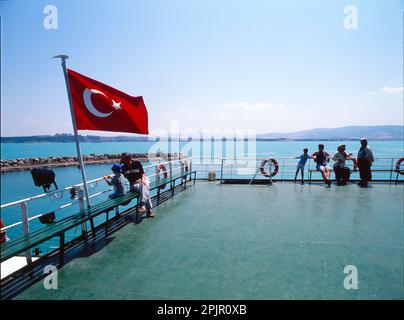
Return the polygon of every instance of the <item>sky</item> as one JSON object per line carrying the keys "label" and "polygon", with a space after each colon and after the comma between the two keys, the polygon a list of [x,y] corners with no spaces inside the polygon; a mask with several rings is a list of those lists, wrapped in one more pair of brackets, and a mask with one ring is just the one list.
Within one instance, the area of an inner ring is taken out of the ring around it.
{"label": "sky", "polygon": [[[279,132],[290,132],[315,128],[329,128],[353,125],[368,125],[403,124],[403,20],[404,0],[328,0],[287,1],[229,0],[73,1],[18,1],[0,1],[1,28],[1,136],[21,136],[72,132],[66,89],[60,62],[52,57],[61,53],[69,55],[68,67],[132,95],[144,97],[149,116],[149,127],[152,132],[167,131],[176,126],[180,131],[205,130],[254,130],[258,133]],[[43,13],[48,4],[57,8],[57,29],[46,29],[43,24],[50,12]],[[80,134],[113,135],[118,134],[98,131],[84,131]],[[357,16],[352,10],[344,11],[348,5],[354,6]]]}

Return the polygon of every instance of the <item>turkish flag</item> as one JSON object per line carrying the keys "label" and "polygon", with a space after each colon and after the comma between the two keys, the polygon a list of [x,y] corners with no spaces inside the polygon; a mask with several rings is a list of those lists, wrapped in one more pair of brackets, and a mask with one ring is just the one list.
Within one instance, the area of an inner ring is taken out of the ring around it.
{"label": "turkish flag", "polygon": [[142,97],[134,97],[116,89],[95,80],[87,77],[68,68],[68,77],[77,129],[82,130],[94,130],[148,134],[148,113]]}

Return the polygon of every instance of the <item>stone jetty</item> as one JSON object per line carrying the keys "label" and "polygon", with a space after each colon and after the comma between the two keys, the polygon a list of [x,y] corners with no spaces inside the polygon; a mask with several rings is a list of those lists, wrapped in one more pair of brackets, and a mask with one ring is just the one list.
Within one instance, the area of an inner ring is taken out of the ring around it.
{"label": "stone jetty", "polygon": [[[47,168],[62,167],[78,165],[78,157],[64,156],[62,157],[42,157],[24,158],[20,158],[9,160],[0,160],[0,165],[1,173],[26,170],[30,170],[34,168],[41,168],[45,167]],[[119,162],[121,154],[91,154],[89,155],[83,155],[84,164],[98,164]],[[177,158],[179,154],[153,153],[132,153],[132,158],[143,161],[149,161],[159,159],[167,160]]]}

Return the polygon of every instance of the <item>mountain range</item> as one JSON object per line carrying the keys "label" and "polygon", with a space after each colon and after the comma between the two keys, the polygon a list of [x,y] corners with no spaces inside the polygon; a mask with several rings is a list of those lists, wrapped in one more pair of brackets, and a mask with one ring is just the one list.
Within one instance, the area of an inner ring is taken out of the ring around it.
{"label": "mountain range", "polygon": [[349,126],[337,128],[320,128],[288,133],[277,133],[257,134],[257,140],[358,140],[363,137],[367,138],[369,140],[403,140],[404,130],[404,126],[394,125],[383,125],[381,126]]}
{"label": "mountain range", "polygon": [[[358,140],[364,136],[369,140],[404,140],[404,126],[396,125],[382,125],[380,126],[349,126],[337,128],[319,128],[301,131],[285,133],[275,133],[257,134],[257,140],[341,140],[345,141],[352,140]],[[54,142],[58,143],[65,142],[74,142],[74,136],[71,134],[65,134],[28,136],[5,137],[1,137],[1,143],[18,143],[41,142]],[[153,141],[157,137],[152,137],[136,135],[137,136],[101,136],[89,135],[85,136],[79,135],[80,142],[119,142],[142,141]]]}

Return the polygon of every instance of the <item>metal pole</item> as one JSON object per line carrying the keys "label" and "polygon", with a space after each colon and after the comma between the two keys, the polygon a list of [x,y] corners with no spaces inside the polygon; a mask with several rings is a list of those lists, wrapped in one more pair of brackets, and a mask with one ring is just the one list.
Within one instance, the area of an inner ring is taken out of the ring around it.
{"label": "metal pole", "polygon": [[224,183],[223,182],[223,163],[224,159],[222,156],[221,163],[221,171],[220,184]]}
{"label": "metal pole", "polygon": [[[77,192],[79,200],[79,207],[81,212],[85,209],[84,202],[83,189],[81,187],[77,187]],[[86,222],[82,223],[81,228],[82,233],[82,237],[85,238],[86,234],[87,234],[86,223],[84,223]]]}
{"label": "metal pole", "polygon": [[71,94],[68,78],[68,74],[66,66],[66,59],[68,59],[68,55],[59,55],[52,58],[60,58],[63,71],[65,79],[70,109],[71,118],[73,126],[74,134],[75,138],[76,148],[81,173],[85,195],[86,199],[87,207],[90,207],[91,205],[88,189],[86,181],[86,176],[85,172],[84,163],[82,156],[77,129],[76,121],[74,115],[74,110],[73,110]]}
{"label": "metal pole", "polygon": [[[23,225],[24,235],[25,235],[29,234],[29,230],[28,211],[28,207],[26,202],[22,202],[21,204],[21,208]],[[25,253],[27,264],[33,263],[32,262],[32,258],[30,250],[29,249],[25,251]]]}
{"label": "metal pole", "polygon": [[158,184],[158,180],[160,179],[158,167],[158,165],[155,165],[155,181],[156,185]]}

